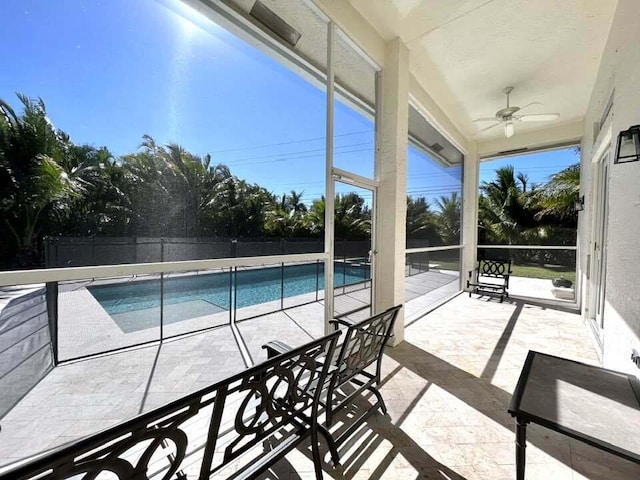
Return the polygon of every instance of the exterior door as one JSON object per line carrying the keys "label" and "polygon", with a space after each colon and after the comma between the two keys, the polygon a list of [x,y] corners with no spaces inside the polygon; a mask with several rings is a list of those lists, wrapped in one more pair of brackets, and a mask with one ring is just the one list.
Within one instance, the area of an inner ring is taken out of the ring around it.
{"label": "exterior door", "polygon": [[373,237],[375,194],[375,188],[335,180],[334,225],[334,318],[347,317],[352,320],[364,319],[372,314],[372,292],[374,252]]}
{"label": "exterior door", "polygon": [[604,326],[604,310],[606,283],[606,249],[608,206],[608,155],[595,165],[594,226],[594,233],[591,251],[592,264],[591,271],[590,317],[602,342],[602,333]]}

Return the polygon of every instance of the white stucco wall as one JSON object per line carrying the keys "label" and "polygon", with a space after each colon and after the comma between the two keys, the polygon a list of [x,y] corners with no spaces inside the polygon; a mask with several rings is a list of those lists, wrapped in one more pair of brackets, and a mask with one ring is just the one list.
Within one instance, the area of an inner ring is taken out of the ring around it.
{"label": "white stucco wall", "polygon": [[[591,162],[597,154],[607,148],[607,132],[611,132],[612,142],[616,141],[618,133],[631,125],[640,124],[640,3],[636,0],[620,0],[601,62],[586,117],[582,147],[582,170],[581,189],[586,197],[586,209],[580,216],[580,263],[584,288],[583,309],[585,316],[589,317],[588,306],[587,256],[592,242],[591,234],[593,203],[592,167]],[[606,244],[607,253],[606,298],[604,318],[604,334],[603,363],[605,367],[625,371],[639,375],[640,371],[629,361],[632,348],[640,351],[640,162],[614,165],[612,157],[615,153],[615,144],[610,149],[608,238]],[[594,139],[594,122],[599,122],[611,93],[615,90],[612,112],[597,138]]]}

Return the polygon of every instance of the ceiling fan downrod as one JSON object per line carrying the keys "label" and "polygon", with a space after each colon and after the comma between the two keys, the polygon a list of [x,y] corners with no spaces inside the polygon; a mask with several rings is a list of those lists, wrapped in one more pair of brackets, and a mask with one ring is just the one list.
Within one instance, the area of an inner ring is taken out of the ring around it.
{"label": "ceiling fan downrod", "polygon": [[513,88],[515,87],[509,86],[503,89],[503,93],[506,94],[507,98],[507,108],[511,107],[510,106],[510,96],[511,92],[515,89]]}

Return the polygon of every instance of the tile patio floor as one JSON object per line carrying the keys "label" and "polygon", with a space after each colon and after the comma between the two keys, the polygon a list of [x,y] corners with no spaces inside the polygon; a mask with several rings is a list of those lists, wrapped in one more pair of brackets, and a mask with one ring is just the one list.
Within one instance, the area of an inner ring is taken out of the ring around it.
{"label": "tile patio floor", "polygon": [[[578,315],[517,302],[503,303],[461,295],[407,327],[405,342],[394,348],[388,349],[384,363],[382,394],[389,409],[389,416],[375,415],[349,445],[341,449],[342,467],[336,470],[326,467],[327,478],[387,479],[502,480],[515,478],[513,420],[506,410],[529,348],[594,364],[598,361],[586,329]],[[640,478],[639,466],[531,423],[528,428],[527,479],[577,479],[628,480]],[[312,464],[306,456],[297,451],[289,455],[289,462],[274,471],[270,478],[310,478]]]}
{"label": "tile patio floor", "polygon": [[[533,349],[593,363],[598,363],[587,332],[578,315],[517,302],[503,304],[461,295],[425,316],[408,322],[405,343],[388,349],[383,365],[382,393],[389,409],[387,417],[377,413],[341,450],[342,465],[338,470],[326,465],[326,478],[394,478],[475,479],[515,479],[513,422],[506,409],[528,350]],[[228,326],[135,350],[72,363],[56,368],[0,422],[0,463],[4,463],[65,443],[203,387],[244,368],[244,362]],[[527,479],[640,479],[640,467],[531,424],[529,431]],[[322,304],[315,303],[236,324],[254,363],[265,357],[260,346],[270,334],[295,345],[321,333]],[[284,479],[313,478],[313,467],[305,448],[292,452],[263,478]],[[413,319],[424,305],[412,305],[423,297],[407,301],[407,315]],[[361,301],[355,292],[351,302]]]}

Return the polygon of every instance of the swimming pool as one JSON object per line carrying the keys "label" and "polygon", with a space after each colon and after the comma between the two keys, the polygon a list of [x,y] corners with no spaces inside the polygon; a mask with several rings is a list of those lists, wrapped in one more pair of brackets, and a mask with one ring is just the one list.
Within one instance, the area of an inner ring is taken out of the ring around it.
{"label": "swimming pool", "polygon": [[[165,278],[161,284],[160,279],[130,281],[119,283],[89,286],[87,288],[104,309],[124,331],[132,331],[148,327],[158,322],[162,287],[163,307],[175,305],[169,318],[163,316],[165,323],[171,323],[202,315],[228,310],[233,306],[240,308],[280,300],[281,296],[287,298],[324,289],[324,263],[313,263],[243,270],[233,273],[203,273]],[[370,265],[363,263],[336,262],[335,269],[334,287],[358,283],[370,278]],[[179,303],[189,308],[179,309]]]}

